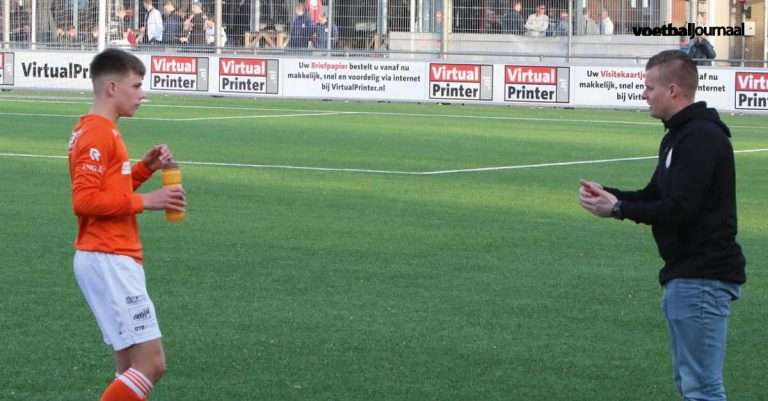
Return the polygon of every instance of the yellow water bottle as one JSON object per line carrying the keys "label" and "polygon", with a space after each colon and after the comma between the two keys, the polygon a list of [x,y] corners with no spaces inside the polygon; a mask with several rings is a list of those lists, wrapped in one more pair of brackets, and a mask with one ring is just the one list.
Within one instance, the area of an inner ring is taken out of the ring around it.
{"label": "yellow water bottle", "polygon": [[[181,172],[176,162],[170,161],[163,167],[161,176],[163,187],[181,187]],[[172,222],[185,220],[185,212],[181,212],[173,210],[166,209],[166,220]]]}

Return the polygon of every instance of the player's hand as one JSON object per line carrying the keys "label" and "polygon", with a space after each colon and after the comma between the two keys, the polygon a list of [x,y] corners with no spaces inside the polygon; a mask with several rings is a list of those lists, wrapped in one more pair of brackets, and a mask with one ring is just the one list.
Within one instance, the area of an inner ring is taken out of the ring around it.
{"label": "player's hand", "polygon": [[172,159],[172,155],[167,145],[163,144],[153,146],[145,155],[142,160],[145,166],[153,172],[163,167],[166,163]]}
{"label": "player's hand", "polygon": [[581,179],[580,182],[580,196],[584,195],[585,196],[597,196],[603,188],[601,184]]}
{"label": "player's hand", "polygon": [[592,214],[599,217],[611,217],[611,214],[613,206],[618,200],[614,195],[604,190],[601,185],[593,182],[582,180],[579,195],[579,202],[582,207],[583,208]]}
{"label": "player's hand", "polygon": [[166,187],[150,192],[142,194],[143,205],[144,209],[151,210],[164,210],[166,209],[181,212],[185,212],[186,202],[186,194],[183,187]]}

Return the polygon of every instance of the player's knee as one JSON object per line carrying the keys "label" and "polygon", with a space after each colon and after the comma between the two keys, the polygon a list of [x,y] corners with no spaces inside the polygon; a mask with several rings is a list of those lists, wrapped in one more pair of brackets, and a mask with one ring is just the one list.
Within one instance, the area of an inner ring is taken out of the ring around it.
{"label": "player's knee", "polygon": [[163,355],[160,355],[153,360],[152,373],[152,379],[153,383],[157,383],[164,375],[166,371],[166,362]]}

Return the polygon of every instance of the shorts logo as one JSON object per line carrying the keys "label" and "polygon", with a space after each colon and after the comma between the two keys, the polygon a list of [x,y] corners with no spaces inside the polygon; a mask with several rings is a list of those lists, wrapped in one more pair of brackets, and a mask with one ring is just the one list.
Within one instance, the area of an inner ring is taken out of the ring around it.
{"label": "shorts logo", "polygon": [[130,309],[132,324],[134,332],[138,332],[146,330],[153,328],[157,326],[155,319],[151,310],[150,306],[144,306]]}
{"label": "shorts logo", "polygon": [[147,321],[152,319],[153,317],[149,307],[145,307],[143,308],[136,308],[131,311],[132,315],[132,319],[135,323],[139,323]]}
{"label": "shorts logo", "polygon": [[122,164],[122,169],[121,174],[124,175],[130,175],[131,173],[131,168],[130,163],[131,162],[127,161]]}
{"label": "shorts logo", "polygon": [[90,153],[90,158],[95,161],[100,161],[100,152],[95,148],[90,148],[89,155]]}
{"label": "shorts logo", "polygon": [[138,295],[136,296],[127,296],[125,300],[128,305],[142,302],[146,301],[146,296],[144,295]]}

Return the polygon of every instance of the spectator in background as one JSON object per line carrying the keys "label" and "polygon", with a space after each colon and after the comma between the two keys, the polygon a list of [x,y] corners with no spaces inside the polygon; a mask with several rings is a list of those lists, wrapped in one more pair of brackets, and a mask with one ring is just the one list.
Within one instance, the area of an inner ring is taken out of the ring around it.
{"label": "spectator in background", "polygon": [[183,31],[184,31],[183,27],[184,23],[183,18],[176,14],[175,7],[172,0],[165,0],[163,7],[163,34],[162,43],[174,45],[182,43],[178,40],[184,35]]}
{"label": "spectator in background", "polygon": [[552,30],[552,36],[568,36],[569,32],[571,29],[571,24],[568,13],[565,11],[561,11],[559,14],[559,19],[551,24],[554,28]]}
{"label": "spectator in background", "polygon": [[186,43],[197,46],[203,46],[206,44],[205,33],[205,29],[207,18],[203,13],[201,1],[194,1],[192,4],[190,9],[191,13],[184,23],[184,27],[185,31],[189,32],[189,36],[180,38],[180,43]]}
{"label": "spectator in background", "polygon": [[549,18],[546,13],[547,11],[547,6],[541,3],[537,8],[535,14],[530,14],[525,24],[526,36],[536,37],[540,37],[545,36],[549,25]]}
{"label": "spectator in background", "polygon": [[689,56],[693,59],[697,65],[701,65],[712,66],[712,59],[716,58],[716,53],[710,42],[703,36],[696,36],[689,44],[688,52]]}
{"label": "spectator in background", "polygon": [[600,26],[600,35],[612,35],[614,32],[614,25],[611,19],[607,10],[602,10],[602,20]]}
{"label": "spectator in background", "polygon": [[99,29],[97,25],[95,25],[91,27],[89,35],[88,35],[86,40],[88,43],[95,44],[98,42],[99,33]]}
{"label": "spectator in background", "polygon": [[502,32],[502,21],[496,13],[489,7],[485,9],[483,25],[483,32],[488,33],[497,33]]}
{"label": "spectator in background", "polygon": [[585,7],[583,17],[583,21],[579,28],[578,35],[595,35],[599,34],[599,30],[597,24],[590,16],[589,12]]}
{"label": "spectator in background", "polygon": [[242,46],[244,43],[244,33],[250,31],[251,11],[251,0],[229,0],[224,3],[223,18],[222,25],[227,27],[229,43],[235,46]]}
{"label": "spectator in background", "polygon": [[[215,40],[216,30],[216,26],[214,18],[209,17],[206,22],[205,27],[205,35],[206,45],[211,46],[216,46]],[[221,42],[222,46],[226,45],[227,39],[226,33],[223,26],[221,29],[222,38]]]}
{"label": "spectator in background", "polygon": [[147,12],[144,25],[139,32],[141,36],[143,34],[142,44],[158,44],[162,43],[163,37],[163,20],[160,11],[154,8],[152,0],[143,0],[144,7]]}
{"label": "spectator in background", "polygon": [[288,48],[308,48],[314,32],[314,25],[311,19],[306,13],[306,9],[304,4],[297,4],[295,7],[295,11],[296,17],[291,27],[289,43]]}
{"label": "spectator in background", "polygon": [[138,30],[135,20],[135,15],[133,7],[128,7],[124,9],[123,19],[126,29],[129,29],[135,32]]}
{"label": "spectator in background", "polygon": [[443,18],[443,14],[442,10],[437,10],[436,12],[435,10],[434,31],[436,33],[441,33],[442,35],[443,30],[443,26],[444,22]]}
{"label": "spectator in background", "polygon": [[504,32],[513,34],[520,35],[525,33],[524,28],[525,24],[525,20],[522,13],[522,6],[520,2],[516,1],[512,9],[505,15],[502,23],[502,27]]}
{"label": "spectator in background", "polygon": [[317,36],[317,48],[322,49],[328,49],[328,36],[330,32],[331,37],[330,48],[336,48],[339,34],[337,25],[329,22],[326,14],[321,12],[318,17],[318,24],[315,31]]}

